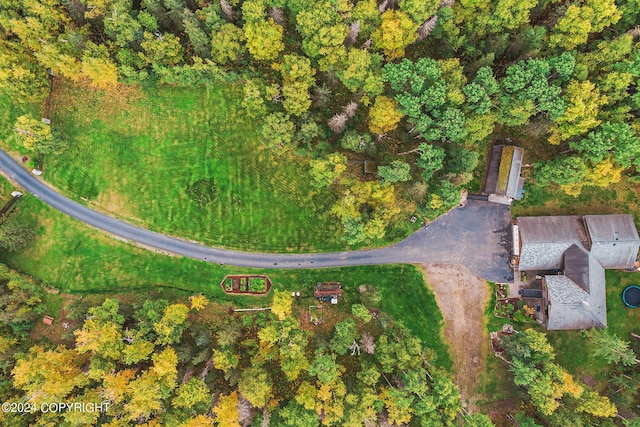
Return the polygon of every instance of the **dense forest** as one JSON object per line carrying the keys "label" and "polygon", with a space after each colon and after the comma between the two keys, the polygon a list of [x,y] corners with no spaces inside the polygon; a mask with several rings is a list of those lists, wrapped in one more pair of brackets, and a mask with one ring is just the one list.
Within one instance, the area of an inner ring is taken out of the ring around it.
{"label": "dense forest", "polygon": [[[368,284],[361,293],[361,303],[352,305],[351,313],[328,310],[324,317],[311,318],[307,308],[295,303],[288,292],[275,291],[270,312],[233,313],[219,304],[210,303],[204,295],[193,295],[187,303],[143,296],[134,301],[122,302],[111,297],[94,306],[81,298],[71,297],[69,328],[61,337],[33,334],[34,321],[41,318],[44,293],[40,285],[1,266],[0,276],[2,317],[0,321],[0,397],[13,405],[0,411],[0,423],[13,427],[37,425],[80,426],[106,425],[115,427],[132,425],[201,427],[214,426],[282,425],[305,427],[316,425],[339,426],[375,425],[381,422],[427,426],[453,425],[461,409],[460,395],[447,372],[435,366],[435,354],[403,326],[374,308],[382,296],[375,286]],[[42,411],[41,405],[54,402],[109,403],[100,411]]]}
{"label": "dense forest", "polygon": [[[243,106],[261,132],[264,144],[277,153],[289,151],[308,158],[314,186],[320,190],[331,186],[339,196],[332,212],[343,225],[346,243],[357,244],[382,238],[401,211],[416,212],[432,219],[458,203],[463,186],[477,192],[489,141],[510,136],[536,142],[528,157],[534,163],[533,182],[577,197],[584,187],[606,187],[623,179],[636,183],[640,158],[637,116],[640,109],[640,55],[637,43],[640,6],[636,0],[543,1],[480,1],[351,0],[306,1],[294,0],[223,0],[210,3],[195,0],[87,1],[22,0],[5,2],[0,9],[0,87],[15,100],[40,103],[48,96],[49,73],[75,81],[85,80],[105,91],[119,83],[164,84],[199,86],[239,80],[244,86]],[[34,116],[21,116],[15,126],[26,147],[40,154],[60,152],[69,144],[64,135]],[[346,173],[348,160],[376,160],[378,179]]]}

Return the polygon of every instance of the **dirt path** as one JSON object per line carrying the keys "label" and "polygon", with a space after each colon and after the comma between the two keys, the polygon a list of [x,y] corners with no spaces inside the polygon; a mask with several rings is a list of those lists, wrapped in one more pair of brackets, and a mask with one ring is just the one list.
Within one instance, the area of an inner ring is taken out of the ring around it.
{"label": "dirt path", "polygon": [[486,282],[476,276],[464,266],[447,264],[431,264],[424,267],[426,280],[432,287],[439,307],[444,316],[445,324],[445,336],[450,345],[454,363],[455,381],[458,386],[462,396],[463,403],[470,412],[475,412],[475,403],[478,397],[475,393],[478,380],[484,371],[488,346],[483,326],[483,317],[485,308],[490,296],[489,288]]}

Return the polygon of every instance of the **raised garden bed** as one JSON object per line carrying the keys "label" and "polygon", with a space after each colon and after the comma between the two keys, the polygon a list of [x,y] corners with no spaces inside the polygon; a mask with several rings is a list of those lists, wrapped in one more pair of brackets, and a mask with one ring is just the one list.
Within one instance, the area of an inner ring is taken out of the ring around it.
{"label": "raised garden bed", "polygon": [[268,293],[271,288],[272,284],[270,280],[267,276],[239,275],[228,275],[221,281],[221,286],[224,292],[228,294],[245,294],[262,295]]}
{"label": "raised garden bed", "polygon": [[511,319],[518,322],[525,322],[534,321],[535,309],[527,306],[525,302],[519,298],[511,298],[507,299],[503,299],[497,300],[494,310],[494,313],[496,317]]}

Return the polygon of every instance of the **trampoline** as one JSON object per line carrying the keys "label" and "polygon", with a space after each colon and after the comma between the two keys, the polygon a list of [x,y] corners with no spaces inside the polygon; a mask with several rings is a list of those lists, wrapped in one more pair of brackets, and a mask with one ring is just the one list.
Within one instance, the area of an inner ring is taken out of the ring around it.
{"label": "trampoline", "polygon": [[633,308],[636,308],[640,307],[640,287],[636,286],[629,286],[624,290],[623,295],[623,300],[626,306]]}

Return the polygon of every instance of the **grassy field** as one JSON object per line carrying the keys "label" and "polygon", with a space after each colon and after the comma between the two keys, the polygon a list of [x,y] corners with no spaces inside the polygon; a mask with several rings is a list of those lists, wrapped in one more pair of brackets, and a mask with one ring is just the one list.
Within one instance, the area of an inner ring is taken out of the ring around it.
{"label": "grassy field", "polygon": [[[299,270],[255,270],[225,266],[188,259],[157,254],[111,238],[50,208],[30,195],[25,195],[16,205],[17,215],[38,227],[38,237],[23,253],[0,253],[0,261],[19,271],[31,275],[45,284],[69,293],[92,294],[148,293],[160,290],[178,295],[186,295],[202,292],[213,301],[238,307],[255,307],[268,306],[271,296],[230,296],[223,293],[220,283],[225,275],[233,273],[265,274],[271,278],[274,288],[301,292],[301,297],[297,304],[315,305],[318,301],[313,298],[313,284],[323,281],[342,281],[345,292],[338,309],[349,310],[351,305],[360,301],[358,287],[362,284],[374,284],[380,288],[383,297],[378,307],[396,320],[401,321],[438,354],[438,364],[450,369],[451,363],[442,333],[443,321],[433,295],[427,288],[420,270],[410,265],[374,266],[333,269]],[[13,188],[8,182],[1,179],[2,202],[7,199]],[[52,310],[60,303],[53,297],[50,305]]]}
{"label": "grassy field", "polygon": [[[48,156],[45,162],[45,178],[64,193],[99,209],[151,229],[223,247],[283,252],[344,249],[341,229],[329,212],[337,196],[330,190],[319,192],[311,187],[306,159],[289,155],[278,157],[260,146],[260,123],[246,117],[240,105],[243,95],[240,84],[221,84],[216,87],[195,89],[122,86],[112,92],[103,92],[59,80],[54,97],[52,117],[54,127],[71,145],[63,155]],[[215,199],[210,202],[197,202],[193,186],[215,187]]]}

